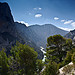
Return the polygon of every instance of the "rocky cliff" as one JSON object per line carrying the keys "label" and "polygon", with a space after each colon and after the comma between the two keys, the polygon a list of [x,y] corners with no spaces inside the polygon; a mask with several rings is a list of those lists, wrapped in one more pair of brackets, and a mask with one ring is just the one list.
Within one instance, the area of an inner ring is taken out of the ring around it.
{"label": "rocky cliff", "polygon": [[[13,30],[14,22],[13,18],[11,14],[11,11],[8,4],[6,3],[0,3],[0,49],[4,48],[8,48],[7,47],[12,45],[12,43],[15,43],[12,41],[18,39],[15,37],[15,33],[13,36],[14,31]],[[11,42],[11,45],[10,43]]]}
{"label": "rocky cliff", "polygon": [[[10,52],[11,46],[14,45],[15,45],[16,41],[20,41],[19,42],[27,44],[34,48],[38,53],[38,58],[43,58],[43,53],[41,52],[39,47],[37,47],[35,43],[29,40],[29,38],[28,38],[26,33],[22,32],[28,29],[27,28],[26,25],[22,24],[19,24],[18,22],[18,24],[14,22],[13,16],[12,16],[10,8],[8,4],[6,3],[0,3],[0,50],[2,50],[2,48],[5,48],[8,55]],[[24,29],[21,29],[22,28]]]}

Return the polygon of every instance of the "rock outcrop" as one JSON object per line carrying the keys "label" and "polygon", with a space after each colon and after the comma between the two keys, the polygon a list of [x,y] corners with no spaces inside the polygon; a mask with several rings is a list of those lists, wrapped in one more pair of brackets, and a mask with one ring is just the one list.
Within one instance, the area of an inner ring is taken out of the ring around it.
{"label": "rock outcrop", "polygon": [[10,32],[13,28],[14,22],[11,12],[9,5],[6,3],[0,3],[0,32],[3,32],[1,33],[6,32]]}

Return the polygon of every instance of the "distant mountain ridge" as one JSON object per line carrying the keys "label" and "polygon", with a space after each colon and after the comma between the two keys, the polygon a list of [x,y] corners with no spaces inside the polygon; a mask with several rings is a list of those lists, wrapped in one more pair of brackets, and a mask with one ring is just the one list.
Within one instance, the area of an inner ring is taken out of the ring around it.
{"label": "distant mountain ridge", "polygon": [[34,32],[35,32],[35,34],[39,37],[40,37],[39,43],[37,40],[37,45],[39,46],[43,46],[45,49],[46,46],[47,38],[50,36],[54,35],[59,34],[63,36],[68,33],[68,32],[58,28],[55,26],[51,24],[46,24],[42,25],[34,25],[27,27],[30,29]]}
{"label": "distant mountain ridge", "polygon": [[64,36],[67,38],[71,38],[72,40],[75,36],[75,29],[71,31]]}
{"label": "distant mountain ridge", "polygon": [[60,29],[50,24],[46,24],[41,26],[39,25],[35,25],[27,27],[26,26],[26,25],[16,22],[14,22],[13,16],[12,16],[10,8],[8,4],[6,3],[0,3],[0,50],[3,48],[5,48],[7,51],[8,54],[9,52],[8,48],[9,50],[13,44],[14,45],[16,42],[16,40],[22,43],[28,44],[29,45],[35,49],[38,53],[38,57],[41,58],[43,57],[43,54],[40,50],[40,46],[44,47],[45,49],[46,45],[47,37],[58,34],[64,35],[63,36],[69,32]]}

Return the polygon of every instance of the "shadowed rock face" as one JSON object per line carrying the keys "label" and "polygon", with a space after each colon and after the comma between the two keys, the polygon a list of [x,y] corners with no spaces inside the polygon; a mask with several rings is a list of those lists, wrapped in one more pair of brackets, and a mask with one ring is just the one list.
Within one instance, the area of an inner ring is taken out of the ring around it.
{"label": "shadowed rock face", "polygon": [[[26,28],[27,29],[26,25],[23,24],[19,25],[15,24],[14,19],[13,21],[13,16],[12,16],[10,8],[8,4],[6,3],[0,3],[0,49],[1,51],[3,47],[4,48],[6,49],[7,56],[10,52],[11,46],[15,44],[16,42],[16,40],[22,43],[24,43],[28,44],[35,49],[38,53],[38,58],[42,58],[43,57],[43,53],[41,52],[39,47],[36,46],[34,42],[29,42],[29,38],[27,37],[25,36],[27,35],[23,35],[26,33],[23,33],[23,30],[24,29],[24,32]],[[23,29],[22,29],[20,28],[24,28]]]}
{"label": "shadowed rock face", "polygon": [[64,36],[64,37],[69,38],[71,38],[73,41],[73,39],[75,36],[75,30],[73,30],[71,31]]}
{"label": "shadowed rock face", "polygon": [[[0,50],[3,48],[7,49],[5,48],[13,46],[11,45],[14,44],[17,39],[17,37],[15,37],[16,35],[14,28],[14,22],[11,12],[9,5],[6,3],[1,3],[0,1]],[[11,44],[11,42],[12,42],[12,43]]]}
{"label": "shadowed rock face", "polygon": [[0,3],[0,32],[4,32],[7,31],[8,32],[9,30],[9,33],[12,28],[14,24],[14,22],[13,18],[11,14],[11,11],[8,4],[6,3]]}
{"label": "shadowed rock face", "polygon": [[9,22],[13,24],[14,22],[13,18],[11,14],[11,11],[8,4],[6,3],[0,3],[0,24],[2,22],[6,22],[4,23]]}

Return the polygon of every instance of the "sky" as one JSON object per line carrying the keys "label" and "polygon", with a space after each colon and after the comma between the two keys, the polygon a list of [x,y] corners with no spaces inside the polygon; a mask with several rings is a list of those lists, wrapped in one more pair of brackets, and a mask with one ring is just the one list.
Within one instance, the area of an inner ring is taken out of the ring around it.
{"label": "sky", "polygon": [[75,29],[75,0],[0,0],[0,2],[6,2],[9,4],[15,23],[16,21],[19,22],[26,24],[28,26],[37,24],[41,25],[46,24],[51,24],[55,25],[55,26],[68,31]]}

